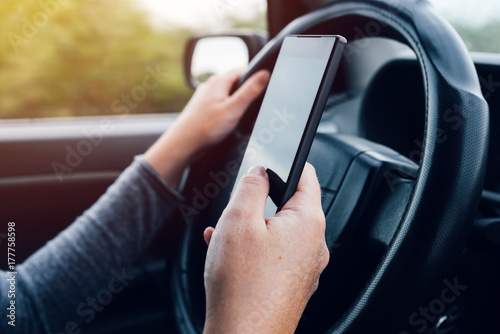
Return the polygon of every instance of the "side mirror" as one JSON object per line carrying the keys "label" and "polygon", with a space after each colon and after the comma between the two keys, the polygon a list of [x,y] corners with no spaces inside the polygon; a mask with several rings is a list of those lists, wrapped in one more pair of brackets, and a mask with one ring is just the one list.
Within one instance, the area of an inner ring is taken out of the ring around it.
{"label": "side mirror", "polygon": [[267,42],[267,36],[263,33],[257,33],[253,32],[248,34],[242,33],[203,35],[192,37],[186,44],[184,60],[184,67],[186,79],[189,86],[194,89],[213,75],[223,74],[231,70],[247,66],[249,62]]}

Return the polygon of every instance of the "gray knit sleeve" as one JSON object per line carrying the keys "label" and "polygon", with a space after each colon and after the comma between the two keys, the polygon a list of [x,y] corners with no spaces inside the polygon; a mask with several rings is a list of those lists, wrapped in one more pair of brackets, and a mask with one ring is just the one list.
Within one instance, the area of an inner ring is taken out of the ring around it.
{"label": "gray knit sleeve", "polygon": [[127,269],[149,245],[154,235],[173,212],[181,200],[181,196],[167,186],[142,156],[138,156],[98,201],[72,224],[21,264],[17,266],[15,302],[16,309],[15,327],[8,324],[9,304],[11,299],[7,297],[10,286],[7,272],[0,271],[0,333],[44,333],[77,332],[78,325],[91,319],[82,306],[87,303],[87,298],[98,296],[100,291],[107,291],[100,297],[105,299],[109,293],[123,288],[128,278]]}

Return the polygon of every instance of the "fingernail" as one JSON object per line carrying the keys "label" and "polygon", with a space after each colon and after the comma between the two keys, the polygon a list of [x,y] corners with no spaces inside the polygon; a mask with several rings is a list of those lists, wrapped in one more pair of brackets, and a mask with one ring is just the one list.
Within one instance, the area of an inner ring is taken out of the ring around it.
{"label": "fingernail", "polygon": [[256,175],[265,176],[266,174],[266,170],[261,166],[253,166],[248,169],[247,174],[252,174]]}
{"label": "fingernail", "polygon": [[267,71],[263,71],[257,75],[257,79],[260,85],[264,86],[267,85],[269,78],[269,73]]}

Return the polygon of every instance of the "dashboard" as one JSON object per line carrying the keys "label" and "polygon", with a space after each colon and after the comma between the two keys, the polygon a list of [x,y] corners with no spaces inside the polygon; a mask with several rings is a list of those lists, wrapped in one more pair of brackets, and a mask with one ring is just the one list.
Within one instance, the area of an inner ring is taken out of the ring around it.
{"label": "dashboard", "polygon": [[[329,100],[325,112],[325,118],[334,123],[338,132],[352,134],[387,146],[397,151],[417,163],[420,159],[425,123],[425,107],[424,84],[419,64],[414,54],[404,53],[391,58],[382,63],[365,81],[365,85],[356,89],[345,89],[348,83],[337,84],[336,89]],[[487,173],[485,184],[485,189],[496,192],[500,192],[500,55],[495,54],[471,53],[478,74],[483,94],[489,105],[490,111],[490,137]],[[451,114],[457,110],[450,110]]]}

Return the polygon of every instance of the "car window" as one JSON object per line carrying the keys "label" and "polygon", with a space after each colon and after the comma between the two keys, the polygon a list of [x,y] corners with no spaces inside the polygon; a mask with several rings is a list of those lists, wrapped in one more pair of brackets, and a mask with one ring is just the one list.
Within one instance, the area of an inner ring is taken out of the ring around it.
{"label": "car window", "polygon": [[192,94],[183,77],[182,59],[185,40],[194,33],[224,30],[240,27],[265,29],[266,0],[191,0],[175,1],[153,0],[110,0],[106,1],[86,0],[73,1],[65,0],[1,0],[0,5],[0,27],[3,37],[0,43],[0,119],[17,118],[63,117],[141,113],[179,112]]}

